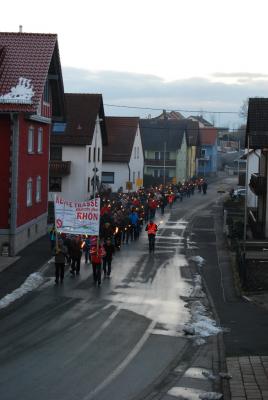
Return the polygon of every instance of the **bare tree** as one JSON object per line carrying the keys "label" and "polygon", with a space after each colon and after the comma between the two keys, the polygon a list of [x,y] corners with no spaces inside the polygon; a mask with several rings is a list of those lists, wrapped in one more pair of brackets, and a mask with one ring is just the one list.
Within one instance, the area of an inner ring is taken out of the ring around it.
{"label": "bare tree", "polygon": [[241,108],[240,106],[239,113],[239,117],[245,120],[246,120],[248,112],[248,108],[249,98],[248,98],[244,100],[243,101]]}

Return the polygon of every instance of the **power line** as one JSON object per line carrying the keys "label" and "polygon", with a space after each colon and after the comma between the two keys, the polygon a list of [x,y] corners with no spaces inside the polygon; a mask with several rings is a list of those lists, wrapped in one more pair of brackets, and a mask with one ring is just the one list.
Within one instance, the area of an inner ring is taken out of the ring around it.
{"label": "power line", "polygon": [[215,111],[199,109],[200,110],[193,110],[175,109],[156,108],[148,107],[134,106],[124,105],[120,105],[110,104],[104,103],[104,106],[111,107],[123,108],[132,109],[146,110],[155,111],[163,111],[163,109],[164,109],[168,112],[173,112],[171,111],[179,112],[192,113],[196,113],[217,114],[234,114],[238,115],[239,113],[239,111]]}

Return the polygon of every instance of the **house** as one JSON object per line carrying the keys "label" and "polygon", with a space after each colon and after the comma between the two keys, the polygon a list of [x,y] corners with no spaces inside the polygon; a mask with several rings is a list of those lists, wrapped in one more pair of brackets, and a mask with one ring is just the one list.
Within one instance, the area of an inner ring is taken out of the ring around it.
{"label": "house", "polygon": [[[244,172],[245,178],[247,174],[247,182],[245,182],[244,186],[249,186],[251,179],[252,174],[258,174],[259,170],[259,162],[261,154],[261,150],[254,150],[256,151],[250,150],[248,152],[246,148],[244,155],[239,158],[244,161],[247,166]],[[252,190],[248,190],[247,195],[247,206],[252,209],[256,210],[258,205],[258,196]],[[247,168],[247,172],[246,174],[246,170]],[[241,166],[240,169],[241,171]]]}
{"label": "house", "polygon": [[250,98],[248,105],[248,112],[246,132],[246,146],[245,146],[250,154],[254,153],[257,158],[254,164],[258,164],[258,170],[250,169],[250,163],[248,164],[247,173],[249,182],[248,193],[253,192],[258,197],[256,210],[248,209],[248,220],[254,236],[260,238],[268,238],[268,213],[267,190],[268,168],[268,155],[267,151],[268,147],[268,98]]}
{"label": "house", "polygon": [[199,176],[207,176],[216,175],[217,171],[217,128],[211,128],[205,127],[207,128],[200,128],[200,154],[197,160],[197,172]]}
{"label": "house", "polygon": [[102,94],[81,94],[65,93],[66,117],[66,124],[54,124],[51,137],[50,154],[49,183],[49,201],[51,206],[56,193],[67,199],[84,200],[90,199],[98,191],[101,180],[102,168],[102,161],[103,145],[107,145],[107,139]]}
{"label": "house", "polygon": [[166,110],[162,110],[164,111],[158,116],[151,119],[169,119],[182,120],[186,118],[179,112],[177,111],[173,111],[167,112]]}
{"label": "house", "polygon": [[142,119],[140,123],[142,141],[144,152],[144,175],[153,177],[156,184],[163,183],[183,181],[187,179],[187,144],[186,127],[184,121],[179,121],[171,119]]}
{"label": "house", "polygon": [[213,124],[212,124],[208,121],[201,115],[193,116],[194,115],[190,116],[189,115],[188,119],[193,121],[198,122],[200,128],[212,128],[213,126]]}
{"label": "house", "polygon": [[57,37],[55,34],[16,33],[1,33],[0,35],[0,133],[1,137],[0,166],[1,194],[0,229],[0,248],[5,244],[9,249],[9,254],[14,255],[23,248],[47,232],[47,197],[49,150],[49,141],[52,121],[62,122],[64,117],[64,92]]}
{"label": "house", "polygon": [[136,191],[141,186],[143,186],[143,180],[144,158],[138,117],[106,117],[106,124],[108,140],[108,144],[104,149],[103,155],[102,178],[101,180],[104,185],[109,186],[112,190],[114,192],[121,188],[125,191],[130,190]]}

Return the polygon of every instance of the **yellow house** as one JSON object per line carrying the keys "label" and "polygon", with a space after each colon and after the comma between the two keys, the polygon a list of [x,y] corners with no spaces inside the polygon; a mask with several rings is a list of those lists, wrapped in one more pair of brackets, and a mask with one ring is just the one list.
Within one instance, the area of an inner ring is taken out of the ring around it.
{"label": "yellow house", "polygon": [[189,124],[188,128],[186,132],[187,146],[187,179],[189,179],[197,175],[197,165],[196,160],[198,156],[199,140],[199,127],[197,122],[193,121],[189,121],[188,124]]}

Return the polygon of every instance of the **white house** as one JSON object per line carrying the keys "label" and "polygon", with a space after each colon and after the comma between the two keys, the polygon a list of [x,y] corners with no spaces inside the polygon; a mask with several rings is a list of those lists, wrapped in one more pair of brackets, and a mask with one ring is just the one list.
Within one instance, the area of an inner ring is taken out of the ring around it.
{"label": "white house", "polygon": [[251,178],[252,174],[258,173],[259,171],[260,160],[261,152],[260,150],[254,150],[256,151],[250,150],[248,154],[247,152],[247,148],[244,155],[240,158],[247,160],[248,165],[247,166],[248,173],[247,171],[248,178],[246,184],[248,188],[247,193],[247,206],[253,208],[257,208],[258,206],[258,196],[251,190],[249,185]]}
{"label": "white house", "polygon": [[108,141],[108,145],[104,147],[102,173],[102,183],[111,187],[112,191],[116,191],[121,188],[125,191],[129,190],[134,191],[143,185],[143,179],[144,159],[138,117],[106,117],[106,125]]}
{"label": "white house", "polygon": [[50,154],[49,202],[52,202],[55,194],[56,193],[67,199],[82,200],[86,200],[94,195],[94,188],[97,193],[101,180],[103,145],[107,143],[104,113],[102,97],[100,94],[65,94],[66,116],[66,124],[54,124],[51,137]]}

